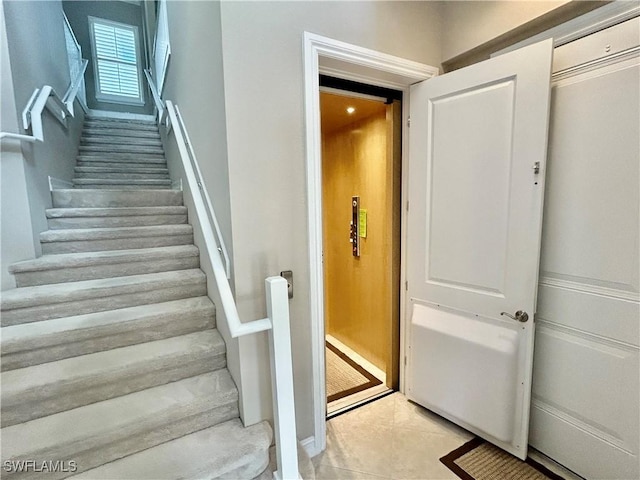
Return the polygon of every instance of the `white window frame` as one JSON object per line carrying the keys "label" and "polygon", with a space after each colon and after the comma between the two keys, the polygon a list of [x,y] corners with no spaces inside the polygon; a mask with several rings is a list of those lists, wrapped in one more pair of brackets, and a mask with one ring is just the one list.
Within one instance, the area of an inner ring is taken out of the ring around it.
{"label": "white window frame", "polygon": [[[97,17],[88,16],[90,38],[92,49],[93,67],[96,99],[101,102],[123,104],[140,106],[145,104],[144,91],[142,81],[142,69],[139,36],[139,30],[137,26],[113,21]],[[94,25],[96,23],[133,31],[136,54],[136,67],[139,96],[134,98],[129,96],[102,93],[100,89],[100,82],[98,68],[98,60],[94,30]]]}

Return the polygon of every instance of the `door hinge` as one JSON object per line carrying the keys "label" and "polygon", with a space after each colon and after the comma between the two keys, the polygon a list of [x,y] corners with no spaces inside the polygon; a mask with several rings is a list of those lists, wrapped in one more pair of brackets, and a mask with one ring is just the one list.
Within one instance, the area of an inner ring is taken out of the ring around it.
{"label": "door hinge", "polygon": [[411,117],[408,117],[407,120],[407,127],[410,127],[411,125]]}
{"label": "door hinge", "polygon": [[409,201],[407,201],[406,204],[406,210],[408,213],[409,209]]}
{"label": "door hinge", "polygon": [[407,356],[404,356],[404,364],[406,367],[407,363]]}
{"label": "door hinge", "polygon": [[408,281],[405,281],[405,290],[408,290]]}

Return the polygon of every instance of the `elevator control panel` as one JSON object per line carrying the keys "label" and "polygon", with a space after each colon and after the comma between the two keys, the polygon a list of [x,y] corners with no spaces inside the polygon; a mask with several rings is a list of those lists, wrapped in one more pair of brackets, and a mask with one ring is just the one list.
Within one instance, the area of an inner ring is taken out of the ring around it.
{"label": "elevator control panel", "polygon": [[351,205],[352,211],[352,216],[350,224],[350,239],[352,250],[352,254],[355,258],[360,256],[360,244],[359,240],[360,220],[359,216],[360,214],[360,196],[353,196]]}

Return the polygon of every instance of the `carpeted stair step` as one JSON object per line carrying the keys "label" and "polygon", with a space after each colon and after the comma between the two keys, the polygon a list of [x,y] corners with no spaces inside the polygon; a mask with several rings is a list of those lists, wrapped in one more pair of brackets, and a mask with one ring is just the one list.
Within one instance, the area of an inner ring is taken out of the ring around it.
{"label": "carpeted stair step", "polygon": [[88,135],[84,131],[80,141],[82,145],[128,145],[162,147],[162,141],[158,138],[150,138],[127,136],[112,136],[92,135]]}
{"label": "carpeted stair step", "polygon": [[193,228],[188,224],[180,225],[158,225],[135,227],[127,227],[51,230],[40,233],[40,240],[43,254],[53,254],[91,252],[110,250],[117,250],[134,249],[193,244]]}
{"label": "carpeted stair step", "polygon": [[166,161],[164,154],[148,153],[99,152],[86,152],[77,156],[77,166],[87,166],[96,165],[98,163],[114,163],[137,164],[151,165],[152,164],[158,164],[166,166]]}
{"label": "carpeted stair step", "polygon": [[142,145],[127,145],[129,144],[121,145],[109,144],[107,145],[79,145],[78,150],[80,155],[96,153],[106,155],[110,155],[116,153],[163,155],[164,153],[162,148]]}
{"label": "carpeted stair step", "polygon": [[131,131],[153,131],[157,132],[158,128],[156,121],[147,121],[123,119],[114,119],[100,118],[86,117],[83,126],[84,129],[123,129]]}
{"label": "carpeted stair step", "polygon": [[138,207],[161,206],[183,206],[183,201],[182,191],[164,189],[141,191],[117,191],[82,189],[58,189],[52,191],[53,208],[60,208],[115,207]]}
{"label": "carpeted stair step", "polygon": [[193,245],[180,245],[176,246],[149,248],[46,255],[33,260],[20,262],[9,266],[9,272],[14,275],[18,287],[23,287],[68,282],[170,271],[199,268],[199,252],[197,247]]}
{"label": "carpeted stair step", "polygon": [[74,178],[73,183],[76,188],[104,189],[138,188],[143,189],[147,188],[150,189],[171,188],[171,179],[150,179],[146,178],[142,179],[128,178],[130,179],[90,178]]}
{"label": "carpeted stair step", "polygon": [[132,160],[111,162],[107,159],[100,159],[96,161],[78,161],[76,164],[76,168],[97,168],[116,169],[120,171],[128,171],[131,169],[167,169],[167,165],[165,161],[152,163],[153,162],[140,163]]}
{"label": "carpeted stair step", "polygon": [[126,346],[195,332],[215,327],[215,306],[207,296],[201,296],[153,304],[143,305],[11,326],[2,328],[0,348],[2,355],[2,370],[6,371]]}
{"label": "carpeted stair step", "polygon": [[160,135],[156,129],[142,130],[132,130],[128,128],[116,128],[111,126],[95,127],[87,127],[86,125],[82,132],[83,135],[88,136],[100,136],[105,138],[112,137],[146,138],[160,139]]}
{"label": "carpeted stair step", "polygon": [[224,478],[229,479],[250,479],[259,475],[269,464],[269,448],[272,438],[272,429],[266,421],[244,428],[239,418],[229,421],[154,447],[72,477],[75,480],[122,480],[135,478],[141,480],[200,479]]}
{"label": "carpeted stair step", "polygon": [[112,178],[116,179],[133,178],[158,178],[169,179],[169,174],[168,169],[164,167],[132,167],[124,164],[116,167],[89,167],[81,166],[75,168],[75,174],[76,178]]}
{"label": "carpeted stair step", "polygon": [[[238,417],[238,393],[226,368],[204,374],[88,405],[2,429],[2,462],[35,459],[53,459],[67,462],[75,460],[79,473],[192,433],[230,420]],[[42,478],[42,473],[32,471],[17,475],[5,472],[3,478],[19,478],[23,480]],[[54,480],[68,476],[68,472],[57,472],[47,475],[47,479]]]}
{"label": "carpeted stair step", "polygon": [[2,384],[2,427],[14,425],[93,403],[224,368],[226,364],[225,345],[219,333],[214,329],[90,354],[0,373]]}
{"label": "carpeted stair step", "polygon": [[171,206],[167,207],[152,207],[88,208],[58,208],[46,210],[49,229],[97,228],[181,224],[187,223],[187,208],[183,206]]}
{"label": "carpeted stair step", "polygon": [[96,312],[206,295],[206,277],[202,271],[197,269],[128,276],[19,288],[4,292],[0,304],[2,327],[6,326]]}

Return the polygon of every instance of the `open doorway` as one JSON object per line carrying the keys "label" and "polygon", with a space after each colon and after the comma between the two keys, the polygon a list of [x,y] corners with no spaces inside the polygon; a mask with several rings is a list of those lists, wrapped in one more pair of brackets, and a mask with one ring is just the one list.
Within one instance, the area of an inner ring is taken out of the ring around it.
{"label": "open doorway", "polygon": [[321,77],[320,109],[321,113],[324,292],[327,414],[333,416],[398,388],[399,376],[400,203],[401,175],[401,92]]}

